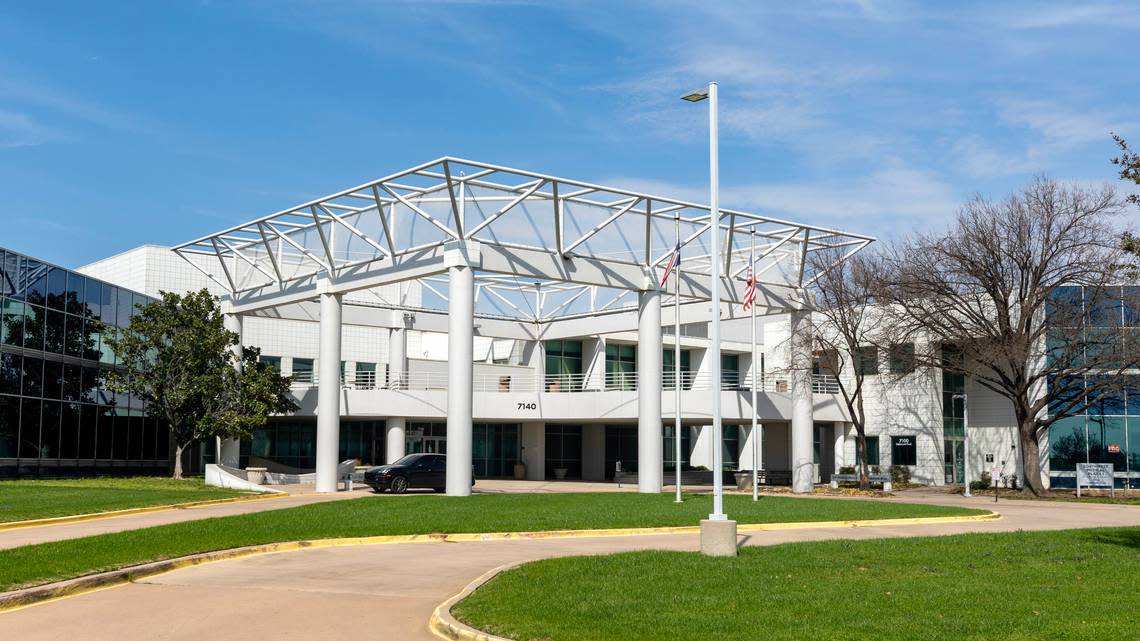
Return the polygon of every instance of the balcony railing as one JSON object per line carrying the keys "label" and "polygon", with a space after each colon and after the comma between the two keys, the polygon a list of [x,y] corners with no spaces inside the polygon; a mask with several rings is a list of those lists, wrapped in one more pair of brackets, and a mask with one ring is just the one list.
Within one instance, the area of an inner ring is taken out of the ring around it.
{"label": "balcony railing", "polygon": [[[564,374],[550,375],[541,378],[532,374],[474,374],[472,381],[472,391],[479,393],[532,393],[540,391],[551,393],[566,393],[612,391],[637,391],[638,374],[626,372],[610,372],[603,375]],[[357,372],[355,376],[342,378],[341,388],[361,390],[382,390],[444,391],[448,389],[448,374],[444,372],[418,372],[393,375],[384,381],[377,381],[376,372]],[[680,387],[682,391],[708,391],[714,388],[713,380],[707,373],[681,372]],[[758,391],[773,393],[791,393],[791,382],[787,376],[768,375],[758,379]],[[838,381],[831,375],[812,375],[812,393],[829,394],[839,393]],[[724,391],[750,391],[750,377],[723,375],[717,387]],[[662,390],[675,391],[678,384],[670,370],[662,375]],[[303,380],[294,380],[293,388],[308,388],[319,384],[318,376],[314,375]]]}

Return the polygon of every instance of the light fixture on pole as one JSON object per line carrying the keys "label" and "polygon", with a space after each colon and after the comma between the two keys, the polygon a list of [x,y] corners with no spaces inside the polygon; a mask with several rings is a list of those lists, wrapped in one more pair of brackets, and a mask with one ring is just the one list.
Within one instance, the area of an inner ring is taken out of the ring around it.
{"label": "light fixture on pole", "polygon": [[972,497],[970,486],[969,466],[968,413],[968,399],[966,393],[952,395],[952,401],[962,399],[963,415],[963,468],[964,490],[964,497]]}
{"label": "light fixture on pole", "polygon": [[709,555],[736,556],[736,523],[728,520],[723,508],[723,457],[721,396],[720,325],[720,262],[719,255],[720,233],[718,135],[717,108],[717,83],[711,81],[706,90],[696,90],[682,96],[683,100],[694,102],[709,101],[710,189],[709,223],[710,297],[711,314],[709,335],[710,341],[709,359],[712,394],[712,431],[714,499],[712,513],[701,525],[702,552]]}

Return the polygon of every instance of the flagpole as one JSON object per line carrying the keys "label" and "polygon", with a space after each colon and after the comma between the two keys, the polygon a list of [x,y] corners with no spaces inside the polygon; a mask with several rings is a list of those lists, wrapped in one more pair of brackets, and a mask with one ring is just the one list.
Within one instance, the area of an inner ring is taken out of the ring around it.
{"label": "flagpole", "polygon": [[674,213],[675,227],[675,250],[676,254],[675,295],[674,299],[675,307],[674,340],[674,374],[675,418],[674,425],[676,492],[675,503],[682,503],[682,471],[681,416],[681,395],[682,383],[680,377],[681,370],[680,365],[680,272],[679,213]]}
{"label": "flagpole", "polygon": [[760,448],[757,415],[757,373],[758,365],[756,355],[756,316],[757,280],[755,272],[755,237],[756,231],[754,226],[751,230],[751,241],[749,261],[749,275],[753,282],[753,300],[751,304],[751,352],[752,356],[751,371],[751,388],[752,442],[752,464],[753,470],[752,487],[753,501],[758,501],[758,484],[759,452]]}

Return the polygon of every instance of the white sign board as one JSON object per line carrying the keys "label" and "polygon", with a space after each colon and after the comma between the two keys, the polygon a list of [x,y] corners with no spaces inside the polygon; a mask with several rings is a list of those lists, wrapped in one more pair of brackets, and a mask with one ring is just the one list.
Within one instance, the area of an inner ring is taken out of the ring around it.
{"label": "white sign board", "polygon": [[1111,491],[1114,487],[1114,470],[1112,464],[1100,463],[1077,463],[1076,467],[1077,483],[1077,495],[1080,496],[1080,491],[1082,486],[1091,487],[1109,488]]}

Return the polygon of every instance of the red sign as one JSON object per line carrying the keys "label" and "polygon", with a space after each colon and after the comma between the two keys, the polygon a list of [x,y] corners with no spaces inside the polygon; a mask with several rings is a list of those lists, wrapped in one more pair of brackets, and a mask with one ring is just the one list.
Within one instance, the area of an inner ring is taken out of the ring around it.
{"label": "red sign", "polygon": [[1117,444],[1109,444],[1107,449],[1108,453],[1117,454],[1121,453],[1121,447]]}

